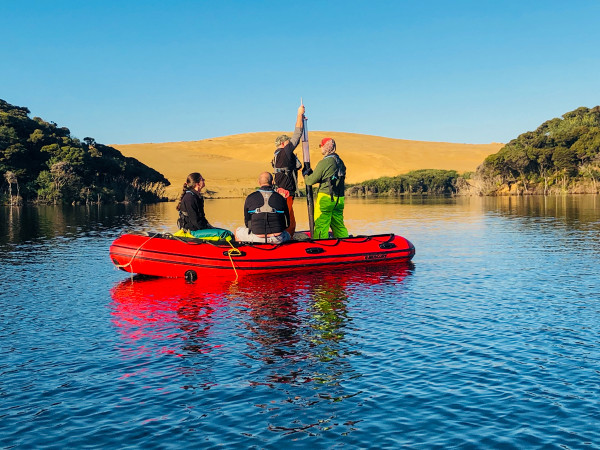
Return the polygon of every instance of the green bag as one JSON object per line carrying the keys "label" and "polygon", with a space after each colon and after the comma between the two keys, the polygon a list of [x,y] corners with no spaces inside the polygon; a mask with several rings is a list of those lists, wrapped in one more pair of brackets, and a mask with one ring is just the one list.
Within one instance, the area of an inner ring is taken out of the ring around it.
{"label": "green bag", "polygon": [[190,231],[193,237],[200,239],[214,241],[229,241],[234,238],[234,234],[230,231],[225,229],[217,228],[212,228],[210,229],[206,229],[200,230]]}
{"label": "green bag", "polygon": [[178,232],[174,233],[174,236],[183,237],[191,237],[199,239],[218,242],[219,241],[223,241],[228,242],[234,239],[234,234],[230,231],[225,229],[217,228],[210,228],[208,229],[198,230],[186,232],[180,229]]}

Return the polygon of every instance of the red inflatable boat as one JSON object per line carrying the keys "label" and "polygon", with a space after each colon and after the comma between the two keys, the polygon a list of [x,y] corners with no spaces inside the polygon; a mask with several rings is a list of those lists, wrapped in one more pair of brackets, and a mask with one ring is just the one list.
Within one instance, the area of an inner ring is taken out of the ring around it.
{"label": "red inflatable boat", "polygon": [[119,269],[132,273],[164,277],[183,277],[190,281],[194,281],[199,278],[218,276],[235,277],[242,275],[299,270],[316,270],[326,267],[347,267],[355,265],[376,264],[384,264],[410,261],[415,253],[415,248],[406,238],[392,234],[388,234],[287,242],[279,245],[270,244],[214,243],[197,239],[184,238],[160,234],[124,234],[113,242],[110,248],[110,256],[113,262]]}

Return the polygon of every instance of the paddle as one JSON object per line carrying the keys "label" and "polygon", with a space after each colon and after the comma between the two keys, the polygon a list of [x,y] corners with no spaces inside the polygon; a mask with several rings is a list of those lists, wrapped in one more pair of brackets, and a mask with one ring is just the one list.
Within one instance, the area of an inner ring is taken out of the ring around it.
{"label": "paddle", "polygon": [[[304,167],[302,171],[303,175],[311,173],[309,145],[307,126],[307,119],[304,114],[302,118],[303,122],[302,144]],[[314,235],[314,202],[312,185],[306,185],[306,190],[308,213],[309,227],[312,239]],[[302,98],[301,99],[301,105],[303,105]]]}

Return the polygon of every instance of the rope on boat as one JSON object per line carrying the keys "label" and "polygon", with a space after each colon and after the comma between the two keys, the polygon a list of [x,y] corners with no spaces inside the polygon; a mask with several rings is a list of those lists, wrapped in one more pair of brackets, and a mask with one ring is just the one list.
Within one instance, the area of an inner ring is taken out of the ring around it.
{"label": "rope on boat", "polygon": [[[387,238],[384,242],[389,242],[393,240],[395,236],[394,232],[389,234],[373,235],[363,236],[365,235],[350,236],[346,238],[335,238],[335,242],[328,244],[324,241],[330,241],[334,239],[324,239],[304,241],[299,242],[309,242],[312,244],[324,247],[334,247],[340,244],[341,242],[353,244],[358,244],[374,240],[381,242],[378,238]],[[296,241],[288,241],[280,244],[261,243],[253,242],[236,243],[240,245],[252,247],[258,250],[267,251],[277,250],[279,247]],[[179,237],[169,233],[165,233],[164,236],[170,239],[178,240],[181,242],[192,245],[207,244],[218,247],[224,244],[208,241],[201,241],[199,242],[187,239],[185,240]],[[233,248],[237,249],[230,240],[225,241]],[[238,249],[238,253],[231,253],[235,256],[240,254]],[[360,240],[356,239],[358,238],[363,238]]]}
{"label": "rope on boat", "polygon": [[227,257],[228,255],[230,261],[236,277],[235,278],[234,282],[238,282],[238,275],[232,256],[241,256],[242,252],[237,248],[232,245],[230,240],[226,241],[230,244],[231,248],[227,252]]}
{"label": "rope on boat", "polygon": [[[130,266],[133,261],[137,255],[137,254],[146,243],[153,239],[157,235],[152,235],[137,248],[128,263],[123,265],[117,264],[115,264],[116,267],[120,269],[124,269],[129,266]],[[133,270],[129,272],[133,275]]]}
{"label": "rope on boat", "polygon": [[[306,242],[323,247],[334,247],[338,245],[342,242],[352,244],[360,244],[371,240],[375,240],[379,242],[389,242],[393,240],[395,236],[392,232],[389,234],[367,236],[350,236],[346,238],[335,238],[335,242],[329,244],[325,242],[334,240],[332,239],[324,239],[301,241],[299,242]],[[248,243],[244,243],[243,245],[252,247],[258,250],[267,251],[271,251],[276,249],[283,245],[285,245],[296,241],[287,241],[281,244]],[[378,241],[377,237],[387,237],[387,240],[383,241]],[[266,245],[272,245],[266,249]],[[358,238],[363,238],[360,240],[356,239]]]}

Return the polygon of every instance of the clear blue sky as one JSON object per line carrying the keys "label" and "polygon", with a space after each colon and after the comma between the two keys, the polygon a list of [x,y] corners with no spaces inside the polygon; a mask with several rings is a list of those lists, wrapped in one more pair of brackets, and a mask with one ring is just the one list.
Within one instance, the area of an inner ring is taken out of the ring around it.
{"label": "clear blue sky", "polygon": [[467,143],[505,142],[553,117],[582,106],[600,105],[600,0],[553,1],[442,0],[436,1],[321,0],[301,1],[201,0],[195,1],[57,0],[53,1],[1,1],[0,6],[0,99],[31,109],[31,114],[68,127],[76,138],[90,136],[106,144],[200,140],[218,136],[259,131],[292,131],[300,96],[304,98],[310,129],[359,133],[405,139]]}

